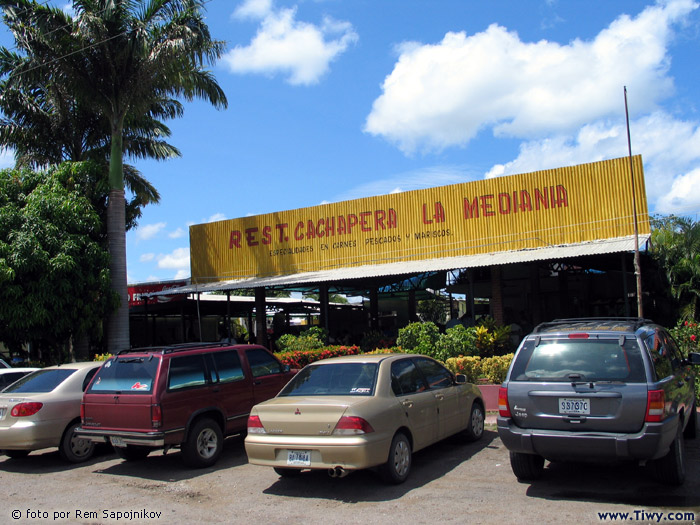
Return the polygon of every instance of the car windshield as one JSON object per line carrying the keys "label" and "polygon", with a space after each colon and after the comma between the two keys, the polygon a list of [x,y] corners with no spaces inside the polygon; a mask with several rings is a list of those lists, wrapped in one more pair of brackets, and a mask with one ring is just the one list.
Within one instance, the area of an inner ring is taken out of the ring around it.
{"label": "car windshield", "polygon": [[96,375],[88,390],[89,393],[152,393],[153,384],[158,366],[160,362],[160,357],[151,355],[144,357],[131,356],[127,355],[112,358],[105,362]]}
{"label": "car windshield", "polygon": [[309,395],[320,396],[336,395],[369,396],[373,395],[376,381],[377,369],[377,363],[335,363],[320,365],[310,365],[301,370],[280,393],[279,397],[290,396],[305,396]]}
{"label": "car windshield", "polygon": [[511,374],[511,381],[532,381],[591,382],[609,381],[642,382],[646,381],[640,348],[635,340],[625,339],[624,345],[620,345],[619,338],[611,339],[568,339],[542,340],[536,345],[534,341],[526,342],[514,365]]}
{"label": "car windshield", "polygon": [[25,376],[5,389],[2,393],[42,393],[51,392],[77,370],[75,369],[62,368],[58,369],[49,369],[39,370]]}

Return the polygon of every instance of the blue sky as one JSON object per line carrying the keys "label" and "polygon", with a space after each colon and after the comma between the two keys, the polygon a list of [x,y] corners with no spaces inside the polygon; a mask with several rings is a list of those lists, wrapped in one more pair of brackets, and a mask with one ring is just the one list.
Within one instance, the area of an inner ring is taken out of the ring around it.
{"label": "blue sky", "polygon": [[[146,207],[138,228],[127,234],[128,275],[130,283],[190,277],[188,225],[396,192],[627,156],[623,87],[627,85],[633,153],[643,155],[650,213],[697,216],[700,211],[700,79],[700,5],[690,0],[641,1],[623,0],[478,0],[210,0],[205,14],[213,37],[227,42],[227,53],[212,70],[229,99],[228,109],[219,111],[201,102],[186,103],[184,118],[168,122],[172,132],[170,142],[181,150],[183,157],[165,162],[138,161],[134,163],[162,194],[161,205]],[[12,164],[6,153],[5,166]]]}

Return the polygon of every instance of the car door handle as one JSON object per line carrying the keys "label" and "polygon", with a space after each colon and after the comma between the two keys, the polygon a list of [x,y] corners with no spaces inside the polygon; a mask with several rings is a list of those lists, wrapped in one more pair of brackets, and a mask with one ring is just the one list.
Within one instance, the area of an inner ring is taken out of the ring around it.
{"label": "car door handle", "polygon": [[442,394],[435,394],[434,396],[437,400],[442,401],[444,399],[444,395]]}
{"label": "car door handle", "polygon": [[262,381],[258,380],[259,381],[254,381],[253,383],[254,385],[258,385],[262,384]]}
{"label": "car door handle", "polygon": [[413,406],[413,402],[409,400],[404,400],[403,402],[402,400],[402,405],[408,408],[410,408]]}

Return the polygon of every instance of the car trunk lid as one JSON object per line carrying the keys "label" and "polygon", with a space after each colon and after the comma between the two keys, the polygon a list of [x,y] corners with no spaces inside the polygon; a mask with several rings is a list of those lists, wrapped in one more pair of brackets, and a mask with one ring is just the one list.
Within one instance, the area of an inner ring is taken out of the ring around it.
{"label": "car trunk lid", "polygon": [[269,434],[308,436],[330,435],[333,431],[341,417],[349,412],[353,406],[363,403],[365,399],[356,399],[341,396],[324,398],[322,401],[317,398],[298,397],[279,397],[269,402],[257,405],[256,411],[265,430]]}

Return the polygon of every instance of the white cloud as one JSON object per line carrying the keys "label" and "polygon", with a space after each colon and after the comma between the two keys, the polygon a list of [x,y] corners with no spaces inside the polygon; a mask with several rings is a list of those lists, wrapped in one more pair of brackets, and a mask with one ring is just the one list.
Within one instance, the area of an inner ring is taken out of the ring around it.
{"label": "white cloud", "polygon": [[203,221],[207,223],[214,222],[225,220],[226,220],[226,216],[222,213],[216,213]]}
{"label": "white cloud", "polygon": [[326,16],[320,26],[296,20],[296,7],[288,9],[275,9],[271,1],[261,0],[250,0],[238,7],[234,14],[239,18],[252,18],[261,20],[257,33],[248,46],[237,46],[222,58],[233,73],[258,73],[270,75],[281,73],[287,75],[287,82],[293,85],[309,85],[318,83],[321,77],[328,72],[330,63],[359,39],[350,23],[335,20]]}
{"label": "white cloud", "polygon": [[168,233],[168,237],[172,239],[175,239],[183,237],[186,233],[183,229],[178,227],[175,231]]}
{"label": "white cloud", "polygon": [[334,202],[349,200],[372,196],[389,194],[472,181],[480,178],[480,174],[475,173],[459,166],[434,166],[426,168],[398,174],[387,179],[377,180],[355,187],[337,196]]}
{"label": "white cloud", "polygon": [[[700,159],[700,122],[679,121],[666,113],[660,111],[631,121],[630,129],[633,154],[642,154],[645,174],[645,184],[650,212],[655,213],[670,213],[683,214],[700,212],[700,169],[696,167]],[[487,174],[487,178],[495,176],[524,173],[626,156],[628,152],[627,134],[624,122],[599,121],[582,127],[575,136],[565,135],[523,143],[517,158],[507,163],[494,166]]]}
{"label": "white cloud", "polygon": [[136,234],[137,241],[145,240],[149,240],[155,237],[161,231],[166,227],[166,222],[160,222],[158,223],[141,226],[137,229]]}
{"label": "white cloud", "polygon": [[155,253],[144,253],[146,254],[142,254],[139,258],[139,261],[143,263],[152,261],[155,257]]}
{"label": "white cloud", "polygon": [[569,132],[590,121],[620,114],[623,101],[623,85],[629,86],[634,95],[634,107],[637,112],[654,111],[658,102],[673,93],[673,81],[668,75],[669,59],[667,48],[672,36],[671,26],[682,21],[699,5],[690,0],[671,0],[648,7],[635,18],[622,15],[590,41],[575,40],[565,45],[545,40],[533,43],[522,42],[517,34],[495,24],[474,35],[450,32],[437,44],[404,43],[398,49],[400,57],[383,84],[383,94],[375,100],[365,125],[366,132],[386,138],[408,154],[418,150],[441,150],[447,147],[465,145],[483,129],[490,128],[495,135],[523,138],[536,138],[552,132]]}
{"label": "white cloud", "polygon": [[234,17],[244,19],[261,19],[272,12],[272,0],[247,0],[237,7],[234,13]]}
{"label": "white cloud", "polygon": [[186,270],[182,269],[177,271],[174,277],[175,281],[176,280],[184,279],[190,277],[190,270],[188,269]]}
{"label": "white cloud", "polygon": [[158,268],[178,269],[181,270],[187,269],[189,272],[190,262],[190,253],[189,248],[177,248],[171,253],[166,255],[162,254],[158,256]]}

